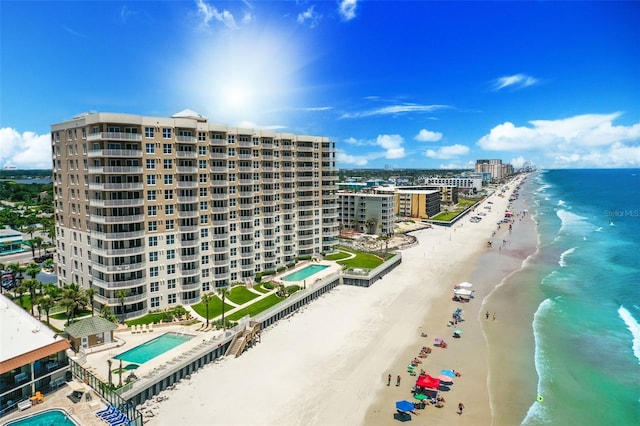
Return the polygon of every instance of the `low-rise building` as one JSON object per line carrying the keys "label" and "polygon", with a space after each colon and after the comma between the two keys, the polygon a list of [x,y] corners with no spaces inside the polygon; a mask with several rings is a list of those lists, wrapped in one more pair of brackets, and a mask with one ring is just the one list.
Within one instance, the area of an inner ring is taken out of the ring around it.
{"label": "low-rise building", "polygon": [[24,242],[22,233],[9,228],[4,229],[0,229],[0,255],[13,253],[20,252],[24,250],[22,246],[23,242]]}
{"label": "low-rise building", "polygon": [[392,194],[375,194],[346,192],[338,193],[338,219],[343,229],[353,229],[371,234],[385,235],[389,235],[393,233],[396,218],[395,213],[395,196]]}
{"label": "low-rise building", "polygon": [[70,346],[69,341],[55,333],[7,297],[0,295],[0,322],[2,326],[2,332],[0,336],[0,416],[14,410],[19,402],[28,401],[37,392],[46,393],[65,381],[65,374],[68,369],[68,361],[66,351]]}

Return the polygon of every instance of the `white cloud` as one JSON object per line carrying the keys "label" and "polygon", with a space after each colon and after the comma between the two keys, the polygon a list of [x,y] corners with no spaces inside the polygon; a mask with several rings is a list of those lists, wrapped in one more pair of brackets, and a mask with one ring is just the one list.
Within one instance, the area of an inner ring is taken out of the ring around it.
{"label": "white cloud", "polygon": [[49,134],[39,135],[33,132],[25,132],[21,134],[16,130],[12,128],[0,128],[0,167],[11,165],[15,166],[19,169],[49,169],[52,167],[51,150],[51,140]]}
{"label": "white cloud", "polygon": [[227,27],[233,29],[237,28],[233,15],[229,11],[225,10],[221,12],[215,7],[209,4],[203,0],[195,0],[198,8],[198,14],[202,16],[204,25],[208,25],[211,20],[214,19],[219,22],[223,23]]}
{"label": "white cloud", "polygon": [[421,129],[419,133],[415,137],[414,139],[423,142],[436,142],[442,139],[443,135],[442,133],[430,131],[426,129]]}
{"label": "white cloud", "polygon": [[359,166],[365,166],[368,162],[368,158],[361,156],[356,156],[348,154],[341,150],[337,150],[336,157],[337,163],[352,164]]}
{"label": "white cloud", "polygon": [[524,159],[524,157],[520,156],[516,158],[513,158],[510,163],[516,169],[521,168],[527,160]]}
{"label": "white cloud", "polygon": [[455,170],[474,169],[475,162],[469,161],[465,163],[458,163],[454,162],[446,164],[440,164],[439,169]]}
{"label": "white cloud", "polygon": [[298,14],[297,18],[297,22],[304,25],[305,24],[311,28],[317,27],[322,16],[318,13],[314,11],[314,6],[310,6],[305,12]]}
{"label": "white cloud", "polygon": [[405,155],[405,151],[402,145],[404,141],[400,135],[379,135],[376,140],[376,145],[380,146],[385,149],[385,153],[384,157],[388,159],[392,159],[403,158]]}
{"label": "white cloud", "polygon": [[442,109],[451,108],[446,105],[429,105],[407,104],[405,105],[397,105],[380,108],[372,110],[344,114],[339,118],[361,118],[379,115],[384,115],[417,112],[430,112]]}
{"label": "white cloud", "polygon": [[425,155],[430,158],[439,159],[451,159],[459,156],[468,154],[470,149],[466,146],[458,144],[454,145],[441,147],[435,150],[430,149],[425,152]]}
{"label": "white cloud", "polygon": [[531,120],[528,127],[517,127],[512,123],[506,122],[495,127],[486,135],[479,139],[477,143],[483,149],[493,151],[538,151],[549,159],[549,163],[559,167],[624,167],[640,165],[640,156],[638,152],[640,141],[640,122],[629,126],[613,126],[613,121],[620,117],[621,113],[587,114],[556,120]]}
{"label": "white cloud", "polygon": [[356,17],[357,0],[341,0],[339,4],[339,13],[343,20],[349,21]]}
{"label": "white cloud", "polygon": [[344,142],[351,145],[360,146],[371,145],[371,143],[365,140],[357,139],[353,137],[350,137],[346,139],[345,138]]}
{"label": "white cloud", "polygon": [[537,84],[541,81],[536,78],[523,74],[514,74],[516,75],[505,76],[497,78],[493,83],[493,89],[496,91],[501,90],[507,88],[515,89],[519,89],[531,86]]}

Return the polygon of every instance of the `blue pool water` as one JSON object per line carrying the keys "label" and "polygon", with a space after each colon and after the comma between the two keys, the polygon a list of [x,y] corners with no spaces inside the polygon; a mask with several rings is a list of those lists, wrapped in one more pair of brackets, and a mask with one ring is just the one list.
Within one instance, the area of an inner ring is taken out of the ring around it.
{"label": "blue pool water", "polygon": [[62,410],[49,410],[25,417],[6,423],[6,426],[78,426],[78,424],[74,421]]}
{"label": "blue pool water", "polygon": [[113,358],[116,359],[138,364],[142,364],[178,346],[190,340],[193,336],[183,335],[179,335],[175,333],[165,333],[143,344],[137,346]]}
{"label": "blue pool water", "polygon": [[293,273],[283,277],[283,281],[301,281],[327,268],[327,265],[309,265],[302,269]]}

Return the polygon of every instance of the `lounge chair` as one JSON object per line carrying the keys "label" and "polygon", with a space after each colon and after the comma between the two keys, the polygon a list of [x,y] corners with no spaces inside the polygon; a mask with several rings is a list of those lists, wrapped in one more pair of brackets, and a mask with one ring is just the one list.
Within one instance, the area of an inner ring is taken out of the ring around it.
{"label": "lounge chair", "polygon": [[149,332],[153,332],[154,331],[153,328],[153,323],[149,323],[151,324],[148,324],[148,330]]}
{"label": "lounge chair", "polygon": [[111,405],[106,408],[106,409],[96,412],[96,416],[100,417],[102,418],[107,417],[115,413],[116,411],[116,407],[112,405]]}

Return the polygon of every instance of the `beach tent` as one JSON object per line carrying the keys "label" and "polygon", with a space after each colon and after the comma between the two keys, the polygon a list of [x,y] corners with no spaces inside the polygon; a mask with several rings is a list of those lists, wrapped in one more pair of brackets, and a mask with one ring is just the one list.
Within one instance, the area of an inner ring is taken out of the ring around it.
{"label": "beach tent", "polygon": [[412,402],[405,400],[401,400],[403,401],[397,401],[396,404],[396,409],[401,412],[412,412],[414,409],[414,405]]}
{"label": "beach tent", "polygon": [[416,384],[416,386],[425,388],[438,389],[440,386],[440,380],[436,378],[432,377],[428,375],[424,375],[426,376],[421,376],[417,379]]}

